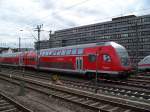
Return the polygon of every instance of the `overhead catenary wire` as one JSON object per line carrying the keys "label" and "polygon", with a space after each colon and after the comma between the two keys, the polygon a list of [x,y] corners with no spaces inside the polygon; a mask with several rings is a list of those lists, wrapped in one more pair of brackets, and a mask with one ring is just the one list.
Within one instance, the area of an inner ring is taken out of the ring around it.
{"label": "overhead catenary wire", "polygon": [[[84,0],[78,3],[74,4],[73,5],[66,8],[64,9],[70,9],[77,6],[82,4],[88,1],[91,1],[89,0]],[[30,30],[28,30],[32,36],[35,40],[38,40],[33,34]],[[26,28],[32,25],[33,24],[28,23],[30,24],[25,24],[28,25],[24,28],[26,29],[28,29]],[[49,16],[50,15],[46,16],[43,18],[43,19]],[[55,14],[59,13],[57,12],[53,13]],[[33,21],[30,22],[33,23]],[[42,19],[42,18],[41,17],[41,19]],[[43,22],[44,22],[44,21],[43,20]],[[62,25],[63,25],[63,24],[62,23]]]}
{"label": "overhead catenary wire", "polygon": [[[132,11],[126,12],[123,14],[121,14],[121,13],[114,16],[104,17],[106,18],[98,19],[94,20],[94,21],[99,20],[100,21],[104,20],[109,19],[123,15],[131,13],[144,11],[149,10],[150,10],[150,8],[144,8],[140,9],[136,11]],[[68,7],[64,8],[65,9],[71,9],[81,5],[91,0],[84,0],[80,2],[72,5]],[[40,22],[38,23],[43,24],[45,21],[46,23],[46,20],[50,18],[48,18],[49,16],[50,15],[46,16],[42,18],[41,19],[42,23]],[[57,11],[53,13],[55,15],[60,14],[58,13],[62,13]],[[49,27],[51,24],[45,24],[43,25]],[[28,27],[32,25],[33,24],[28,23],[30,24],[25,24],[29,26]],[[59,24],[65,25],[63,23],[59,22]],[[35,39],[35,35],[34,37],[32,33],[32,35]],[[30,22],[33,23],[33,21]],[[25,26],[25,28],[26,28],[26,27]]]}
{"label": "overhead catenary wire", "polygon": [[[131,11],[127,13],[130,13],[137,12],[141,11],[150,10],[150,8],[143,8],[145,9],[141,9],[137,11]],[[114,16],[113,16],[105,18],[103,19],[113,18],[117,16],[119,16],[121,15],[118,15]],[[35,39],[37,37],[33,36],[33,33],[32,35]],[[125,12],[123,15],[126,14]],[[100,20],[102,20],[101,18]],[[47,24],[46,26],[48,26]],[[70,6],[70,8],[71,8],[71,7]],[[30,32],[31,32],[31,31],[30,30]]]}
{"label": "overhead catenary wire", "polygon": [[[72,5],[63,9],[71,9],[81,5],[91,0],[84,0],[79,2],[80,2]],[[132,11],[131,12],[130,11],[126,13],[123,14],[127,14],[127,13],[140,12],[142,11],[150,10],[150,8],[143,8],[136,11]],[[116,16],[110,16],[110,17],[107,17],[102,19],[98,19],[100,22],[101,20],[109,19],[113,17],[120,16],[121,14],[120,15],[116,15]],[[33,24],[34,22],[32,21],[29,23],[28,24],[26,23],[27,26],[26,26],[25,29],[26,27],[31,27],[31,25],[33,26]],[[41,18],[42,22],[46,21],[47,19],[50,19],[46,17],[49,17],[49,15],[43,18]],[[62,12],[58,12],[56,11],[56,12],[54,12],[54,14],[58,14]],[[49,27],[50,24],[47,24],[43,26],[48,26]],[[35,38],[35,36],[33,35],[33,33],[31,34]],[[63,25],[63,23],[62,24]],[[30,18],[29,19],[30,19]],[[32,23],[32,24],[31,24]]]}

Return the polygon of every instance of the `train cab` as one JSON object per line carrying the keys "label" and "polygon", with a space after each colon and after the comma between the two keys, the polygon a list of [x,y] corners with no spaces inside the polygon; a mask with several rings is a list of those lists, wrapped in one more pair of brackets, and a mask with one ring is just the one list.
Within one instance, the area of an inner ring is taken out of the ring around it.
{"label": "train cab", "polygon": [[86,73],[93,73],[97,72],[98,74],[102,76],[118,77],[128,77],[128,73],[131,69],[130,61],[129,56],[125,48],[122,46],[114,42],[106,42],[102,43],[102,42],[100,43],[96,43],[95,47],[93,47],[85,48],[84,51],[85,56],[83,56],[83,68]]}

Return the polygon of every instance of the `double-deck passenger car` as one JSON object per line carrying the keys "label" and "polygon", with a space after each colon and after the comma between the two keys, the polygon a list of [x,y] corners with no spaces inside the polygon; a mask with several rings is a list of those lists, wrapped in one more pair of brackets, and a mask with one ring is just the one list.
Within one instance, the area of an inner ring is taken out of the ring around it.
{"label": "double-deck passenger car", "polygon": [[[57,72],[80,74],[85,74],[89,76],[94,76],[97,72],[99,76],[120,77],[127,77],[129,72],[131,71],[131,66],[129,57],[127,52],[125,48],[122,46],[114,42],[98,42],[100,43],[95,43],[78,45],[63,47],[47,49],[40,50],[40,52],[34,51],[24,52],[20,53],[16,53],[16,62],[11,60],[10,59],[10,63],[5,63],[4,59],[5,61],[7,57],[8,56],[2,56],[1,59],[1,64],[7,64],[12,65],[15,63],[19,65],[17,66],[31,67],[37,69],[47,70]],[[15,57],[11,57],[9,58],[13,58]]]}

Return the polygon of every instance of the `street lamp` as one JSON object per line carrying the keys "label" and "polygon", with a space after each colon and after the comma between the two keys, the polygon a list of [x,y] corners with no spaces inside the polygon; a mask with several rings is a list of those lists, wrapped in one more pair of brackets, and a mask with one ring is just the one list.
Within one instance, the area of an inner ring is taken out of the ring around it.
{"label": "street lamp", "polygon": [[[21,37],[19,37],[19,47],[18,51],[21,52]],[[24,30],[19,30],[21,32]]]}

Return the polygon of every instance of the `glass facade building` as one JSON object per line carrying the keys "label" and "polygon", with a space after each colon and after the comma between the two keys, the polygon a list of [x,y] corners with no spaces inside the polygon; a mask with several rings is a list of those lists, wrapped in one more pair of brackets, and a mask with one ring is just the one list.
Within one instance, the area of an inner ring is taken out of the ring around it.
{"label": "glass facade building", "polygon": [[[128,50],[132,63],[134,63],[136,64],[139,60],[148,55],[150,55],[150,15],[138,16],[133,15],[129,15],[129,16],[118,17],[116,18],[112,18],[112,21],[110,21],[99,23],[88,25],[82,26],[66,29],[56,31],[52,34],[50,39],[46,42],[50,44],[47,44],[43,45],[43,46],[47,45],[45,48],[59,47],[73,45],[89,43],[102,42],[110,41],[114,41],[122,45]],[[41,47],[42,49],[42,44],[41,43]]]}

